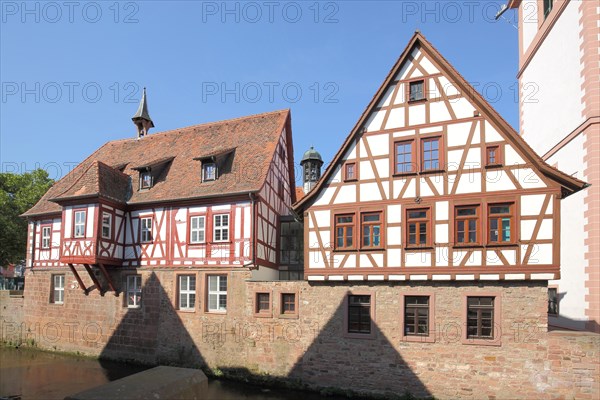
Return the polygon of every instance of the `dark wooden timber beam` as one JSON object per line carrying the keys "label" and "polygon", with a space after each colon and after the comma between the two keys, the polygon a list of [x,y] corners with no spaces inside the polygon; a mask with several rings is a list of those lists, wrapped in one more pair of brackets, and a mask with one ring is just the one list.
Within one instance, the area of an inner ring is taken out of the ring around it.
{"label": "dark wooden timber beam", "polygon": [[89,264],[83,264],[90,277],[100,292],[100,293],[103,297],[104,294],[104,291],[98,280],[94,274],[92,269]]}
{"label": "dark wooden timber beam", "polygon": [[89,295],[88,294],[91,289],[86,288],[86,287],[83,282],[77,271],[73,265],[74,264],[69,263],[68,265],[70,269],[75,277],[80,287],[84,292],[85,295]]}
{"label": "dark wooden timber beam", "polygon": [[103,264],[98,264],[98,266],[105,278],[109,287],[114,293],[114,295],[118,297],[119,293],[116,289],[110,276],[108,272]]}

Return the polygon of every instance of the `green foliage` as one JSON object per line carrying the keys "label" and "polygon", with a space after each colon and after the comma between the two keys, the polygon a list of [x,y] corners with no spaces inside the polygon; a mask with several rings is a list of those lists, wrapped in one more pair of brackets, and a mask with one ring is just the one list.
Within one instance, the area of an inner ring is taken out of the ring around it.
{"label": "green foliage", "polygon": [[49,178],[48,173],[40,168],[23,174],[0,173],[0,265],[5,265],[9,263],[16,263],[24,259],[26,255],[27,221],[19,216],[35,204],[53,184],[53,180]]}

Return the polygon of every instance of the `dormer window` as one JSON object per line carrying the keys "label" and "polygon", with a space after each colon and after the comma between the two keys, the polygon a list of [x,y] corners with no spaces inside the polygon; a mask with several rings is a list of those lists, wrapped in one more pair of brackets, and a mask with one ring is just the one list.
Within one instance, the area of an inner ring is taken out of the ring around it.
{"label": "dormer window", "polygon": [[152,187],[153,185],[153,178],[150,172],[151,171],[143,171],[145,172],[140,172],[140,189],[148,189]]}
{"label": "dormer window", "polygon": [[409,102],[424,100],[425,100],[425,84],[424,80],[417,80],[415,81],[409,82]]}
{"label": "dormer window", "polygon": [[206,162],[208,163],[203,163],[202,168],[202,181],[204,182],[209,181],[213,181],[217,179],[217,170],[216,163],[212,162]]}

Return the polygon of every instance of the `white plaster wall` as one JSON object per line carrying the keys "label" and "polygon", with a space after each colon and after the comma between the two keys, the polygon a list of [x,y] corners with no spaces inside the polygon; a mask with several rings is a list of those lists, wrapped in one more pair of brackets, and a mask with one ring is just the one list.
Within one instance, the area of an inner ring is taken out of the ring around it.
{"label": "white plaster wall", "polygon": [[[550,285],[559,285],[559,295],[563,296],[560,300],[560,315],[565,318],[552,319],[551,323],[556,323],[569,327],[577,327],[577,323],[572,321],[581,321],[586,320],[585,313],[586,304],[585,297],[587,290],[584,285],[588,275],[585,274],[584,243],[585,234],[583,228],[586,223],[584,216],[585,207],[584,203],[585,191],[581,191],[561,200],[561,229],[560,233],[561,245],[561,280],[549,281]],[[581,179],[583,175],[582,166],[583,152],[583,137],[579,136],[549,160],[550,165],[557,163],[558,168]]]}
{"label": "white plaster wall", "polygon": [[566,8],[538,50],[536,54],[521,76],[521,85],[523,89],[521,95],[522,119],[522,133],[530,145],[541,155],[545,153],[583,122],[582,110],[584,106],[581,102],[581,87],[583,81],[580,62],[581,58],[579,33],[580,5],[578,1],[571,1]]}

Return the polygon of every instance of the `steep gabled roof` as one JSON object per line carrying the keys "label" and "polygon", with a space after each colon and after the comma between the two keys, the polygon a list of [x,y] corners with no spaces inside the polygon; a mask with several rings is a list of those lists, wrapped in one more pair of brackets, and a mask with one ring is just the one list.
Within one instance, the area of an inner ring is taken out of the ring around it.
{"label": "steep gabled roof", "polygon": [[[61,207],[55,202],[96,195],[127,204],[139,204],[222,196],[259,191],[263,185],[271,162],[274,156],[282,130],[289,125],[290,117],[289,109],[199,125],[163,132],[151,134],[140,139],[136,138],[112,141],[105,144],[54,185],[35,206],[22,215],[33,216],[61,212]],[[216,181],[200,182],[200,162],[194,159],[207,154],[221,154],[223,149],[235,149],[234,156],[228,158],[228,168]],[[159,175],[154,177],[154,186],[148,190],[138,190],[139,174],[138,168],[155,165],[165,166]],[[123,188],[126,179],[128,190]],[[118,170],[124,168],[123,173]]]}
{"label": "steep gabled roof", "polygon": [[389,72],[386,78],[361,115],[358,121],[338,151],[315,187],[293,206],[296,211],[300,210],[309,203],[319,192],[335,171],[336,167],[356,137],[362,133],[362,129],[374,109],[382,98],[391,82],[393,82],[405,62],[409,61],[410,54],[417,46],[436,62],[444,75],[460,90],[461,94],[471,101],[477,109],[481,110],[482,114],[501,129],[506,135],[511,144],[523,152],[533,166],[546,176],[563,186],[563,194],[568,195],[588,187],[586,183],[580,180],[562,172],[546,163],[500,115],[462,76],[420,32],[416,31],[403,52]]}

